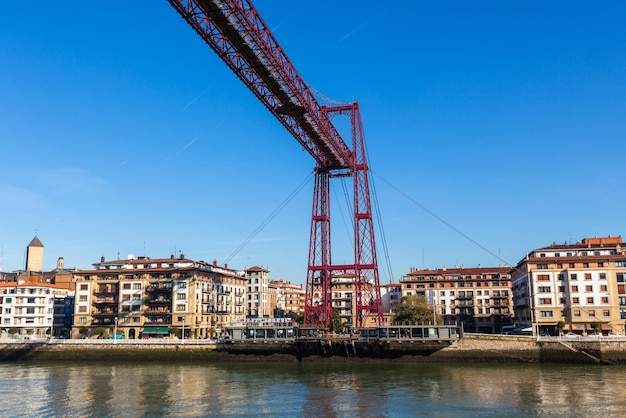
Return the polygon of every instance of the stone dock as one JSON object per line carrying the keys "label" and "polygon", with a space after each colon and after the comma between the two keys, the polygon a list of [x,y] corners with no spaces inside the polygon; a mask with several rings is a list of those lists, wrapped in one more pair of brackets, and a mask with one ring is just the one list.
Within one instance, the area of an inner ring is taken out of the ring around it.
{"label": "stone dock", "polygon": [[309,352],[304,355],[294,350],[294,345],[286,341],[278,343],[270,342],[228,351],[212,342],[192,340],[182,342],[178,340],[157,341],[151,340],[121,340],[117,341],[95,340],[23,341],[0,342],[0,362],[27,361],[166,361],[170,362],[277,361],[285,362],[336,361],[396,361],[419,362],[483,362],[506,363],[560,363],[583,364],[626,364],[626,340],[616,341],[584,339],[569,341],[557,338],[537,340],[528,336],[467,335],[443,347],[430,347],[417,353],[412,344],[404,341],[391,347],[394,355],[385,355],[383,351],[375,351],[375,342],[368,342],[369,346],[354,351],[358,343],[349,348],[344,341],[341,345],[330,346],[322,352],[308,348]]}

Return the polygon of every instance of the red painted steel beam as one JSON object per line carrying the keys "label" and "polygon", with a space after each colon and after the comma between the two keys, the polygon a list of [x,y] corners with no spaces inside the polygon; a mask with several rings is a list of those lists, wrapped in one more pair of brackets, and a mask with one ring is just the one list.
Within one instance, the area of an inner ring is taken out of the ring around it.
{"label": "red painted steel beam", "polygon": [[351,169],[352,153],[313,94],[287,57],[269,29],[249,0],[168,0],[179,13],[268,109],[313,157],[321,168],[330,170],[341,169]]}

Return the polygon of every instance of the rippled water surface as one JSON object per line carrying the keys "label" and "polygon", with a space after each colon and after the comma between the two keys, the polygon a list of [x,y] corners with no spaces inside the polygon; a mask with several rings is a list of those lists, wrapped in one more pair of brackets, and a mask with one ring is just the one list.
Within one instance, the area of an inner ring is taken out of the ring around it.
{"label": "rippled water surface", "polygon": [[626,368],[619,366],[507,365],[362,363],[339,364],[257,363],[200,364],[134,363],[125,364],[95,363],[21,363],[17,364],[0,364],[0,416],[125,416],[259,416],[390,417],[413,416],[438,417],[522,417],[531,416],[578,417],[626,417]]}

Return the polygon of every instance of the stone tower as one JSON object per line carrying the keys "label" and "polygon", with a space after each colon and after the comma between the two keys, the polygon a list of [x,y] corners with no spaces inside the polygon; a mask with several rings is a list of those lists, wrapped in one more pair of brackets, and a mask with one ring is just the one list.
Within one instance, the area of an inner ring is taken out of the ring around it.
{"label": "stone tower", "polygon": [[36,235],[32,240],[27,247],[26,264],[26,271],[39,272],[43,272],[43,262],[44,246]]}

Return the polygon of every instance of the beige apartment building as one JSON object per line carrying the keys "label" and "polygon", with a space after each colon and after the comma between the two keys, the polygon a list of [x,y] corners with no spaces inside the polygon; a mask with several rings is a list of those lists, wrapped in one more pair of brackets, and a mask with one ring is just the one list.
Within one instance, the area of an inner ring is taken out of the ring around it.
{"label": "beige apartment building", "polygon": [[621,236],[610,237],[586,238],[574,244],[555,244],[534,250],[521,260],[512,272],[516,320],[528,326],[532,326],[534,333],[553,334],[557,333],[559,323],[564,326],[564,330],[582,334],[593,332],[594,327],[604,333],[624,333],[626,321],[626,254]]}
{"label": "beige apartment building", "polygon": [[155,337],[166,337],[172,334],[180,338],[209,338],[213,332],[220,334],[232,321],[245,318],[245,301],[246,277],[229,268],[185,258],[182,254],[178,257],[154,259],[143,257],[106,261],[103,257],[99,263],[95,263],[93,270],[79,270],[74,272],[76,290],[74,312],[74,326],[72,332],[74,338],[91,336],[101,327],[111,334],[115,333],[128,339]]}
{"label": "beige apartment building", "polygon": [[462,325],[465,331],[471,332],[494,333],[500,333],[503,326],[512,324],[513,318],[513,301],[511,287],[511,267],[484,267],[468,268],[460,267],[458,268],[441,268],[433,270],[428,269],[422,270],[413,269],[400,280],[402,296],[415,295],[426,297],[429,301],[437,318],[447,324],[457,323]]}
{"label": "beige apartment building", "polygon": [[305,298],[305,291],[302,284],[293,284],[289,281],[277,280],[273,280],[269,282],[269,287],[277,289],[278,298],[276,307],[284,312],[284,314],[294,314],[299,315],[304,314]]}

